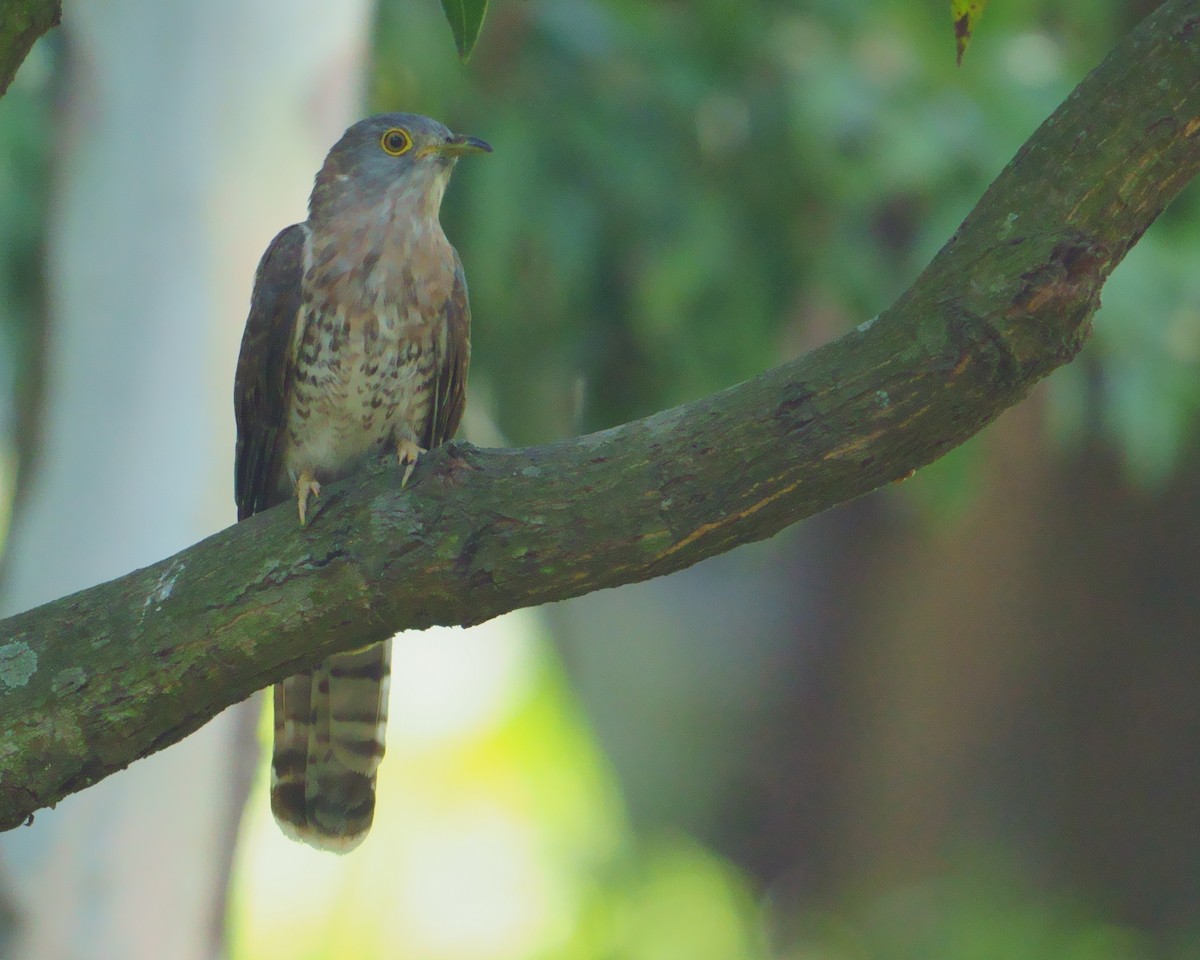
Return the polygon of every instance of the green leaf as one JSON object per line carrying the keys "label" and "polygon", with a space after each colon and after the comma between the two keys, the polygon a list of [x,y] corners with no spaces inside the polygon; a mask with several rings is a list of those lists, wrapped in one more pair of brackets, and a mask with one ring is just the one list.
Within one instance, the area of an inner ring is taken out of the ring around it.
{"label": "green leaf", "polygon": [[442,0],[442,5],[452,31],[459,56],[464,60],[469,56],[477,40],[486,11],[488,0]]}

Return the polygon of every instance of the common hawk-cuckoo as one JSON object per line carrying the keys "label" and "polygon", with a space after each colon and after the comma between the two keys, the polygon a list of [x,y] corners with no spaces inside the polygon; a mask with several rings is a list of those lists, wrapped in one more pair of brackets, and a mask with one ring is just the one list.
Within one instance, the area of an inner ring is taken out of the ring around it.
{"label": "common hawk-cuckoo", "polygon": [[[236,445],[235,492],[239,520],[292,498],[304,525],[323,484],[341,479],[384,450],[396,454],[406,484],[419,455],[453,437],[463,413],[470,347],[467,291],[461,261],[442,230],[438,212],[453,166],[460,155],[492,149],[480,139],[455,135],[434,119],[402,113],[373,116],[350,127],[330,151],[314,182],[307,221],[287,227],[271,242],[258,267],[235,379]],[[360,843],[373,822],[375,777],[384,746],[391,641],[336,656],[275,685],[271,805],[283,832],[319,848],[345,851]]]}

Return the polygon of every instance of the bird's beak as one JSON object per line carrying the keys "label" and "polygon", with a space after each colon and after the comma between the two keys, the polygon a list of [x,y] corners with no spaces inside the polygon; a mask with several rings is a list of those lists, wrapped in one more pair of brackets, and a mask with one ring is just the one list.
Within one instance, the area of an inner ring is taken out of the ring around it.
{"label": "bird's beak", "polygon": [[492,147],[484,140],[474,137],[462,135],[452,135],[439,147],[434,148],[437,152],[447,156],[455,157],[471,153],[492,153]]}

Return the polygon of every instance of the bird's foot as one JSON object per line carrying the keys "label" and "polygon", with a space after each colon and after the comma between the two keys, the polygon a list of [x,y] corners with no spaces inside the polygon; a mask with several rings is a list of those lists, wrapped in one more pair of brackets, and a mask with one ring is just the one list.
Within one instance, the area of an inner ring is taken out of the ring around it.
{"label": "bird's foot", "polygon": [[414,441],[403,439],[397,442],[397,462],[403,469],[401,484],[402,488],[406,486],[415,468],[416,463],[419,457],[428,451],[420,447]]}
{"label": "bird's foot", "polygon": [[314,499],[319,498],[321,486],[310,471],[303,471],[296,483],[296,494],[300,525],[305,527],[307,520],[307,507],[310,496]]}

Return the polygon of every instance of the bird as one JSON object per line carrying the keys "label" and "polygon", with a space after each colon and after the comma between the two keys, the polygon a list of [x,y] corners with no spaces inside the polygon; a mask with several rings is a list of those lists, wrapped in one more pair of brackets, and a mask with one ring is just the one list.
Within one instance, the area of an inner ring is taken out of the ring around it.
{"label": "bird", "polygon": [[[485,140],[453,133],[437,120],[409,113],[386,113],[358,121],[333,145],[315,179],[305,221],[285,228],[271,241],[258,266],[235,374],[235,498],[239,522],[280,503],[293,500],[301,527],[310,523],[323,485],[338,481],[388,452],[394,456],[406,486],[420,455],[452,438],[462,418],[470,353],[470,309],[462,262],[440,225],[439,210],[453,167],[462,155],[492,152]],[[384,752],[391,640],[333,656],[274,685],[274,741],[271,771],[271,809],[284,834],[320,849],[346,853],[364,840],[374,818],[376,773]]]}

